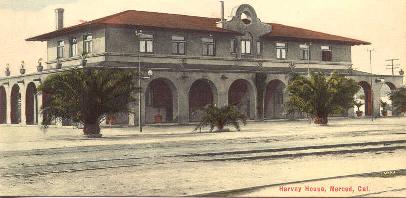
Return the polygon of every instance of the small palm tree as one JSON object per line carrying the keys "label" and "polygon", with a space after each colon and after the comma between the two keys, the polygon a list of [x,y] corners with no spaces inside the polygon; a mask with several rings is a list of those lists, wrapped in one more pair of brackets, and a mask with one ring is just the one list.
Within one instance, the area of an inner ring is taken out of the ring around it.
{"label": "small palm tree", "polygon": [[380,100],[380,102],[382,109],[381,114],[382,112],[382,116],[385,116],[383,117],[387,116],[387,112],[388,114],[387,109],[388,103],[382,100]]}
{"label": "small palm tree", "polygon": [[390,99],[392,102],[393,108],[394,106],[394,111],[399,112],[399,113],[406,112],[406,87],[401,87],[394,91],[389,94]]}
{"label": "small palm tree", "polygon": [[211,133],[215,127],[219,131],[224,131],[224,127],[230,125],[234,126],[239,132],[240,130],[240,122],[242,122],[245,126],[246,124],[246,116],[243,114],[237,111],[234,106],[227,106],[219,108],[213,105],[209,105],[205,110],[205,111],[204,115],[201,121],[197,126],[194,131],[203,127],[208,126],[210,127],[210,131]]}
{"label": "small palm tree", "polygon": [[357,109],[356,113],[358,117],[361,117],[363,112],[363,111],[360,110],[360,107],[365,104],[360,101],[354,101],[354,105],[358,108]]}

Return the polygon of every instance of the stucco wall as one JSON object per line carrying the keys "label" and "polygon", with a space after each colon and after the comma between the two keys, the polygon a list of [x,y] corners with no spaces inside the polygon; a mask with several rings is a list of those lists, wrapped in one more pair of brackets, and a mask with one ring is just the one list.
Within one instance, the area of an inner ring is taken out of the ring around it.
{"label": "stucco wall", "polygon": [[[68,61],[72,58],[78,58],[83,52],[83,38],[85,34],[91,33],[93,37],[93,53],[98,54],[96,53],[101,53],[105,52],[105,29],[100,28],[98,29],[78,32],[69,34],[62,37],[57,37],[52,39],[47,42],[47,51],[48,49],[47,55],[48,53],[47,60],[49,62],[53,62],[56,60],[57,56],[57,42],[60,41],[65,41],[63,58],[60,60],[64,61]],[[77,40],[77,49],[78,47],[77,56],[75,57],[70,57],[70,39],[75,37]]]}
{"label": "stucco wall", "polygon": [[[311,47],[310,45],[311,61],[322,61],[322,55],[321,46],[331,46],[332,52],[332,62],[351,62],[351,46],[347,45],[332,44],[326,43],[318,43],[312,42]],[[301,53],[300,45],[305,44],[305,42],[282,41],[277,41],[263,40],[263,58],[268,59],[276,59],[276,42],[282,42],[287,43],[288,50],[287,51],[287,55],[286,60],[302,60]]]}
{"label": "stucco wall", "polygon": [[[172,45],[171,36],[174,35],[184,36],[186,40],[186,54],[179,57],[186,57],[190,56],[194,57],[202,56],[202,43],[201,38],[210,37],[209,33],[190,32],[153,30],[144,29],[144,33],[150,33],[154,35],[154,50],[153,54],[158,55],[173,55],[171,45]],[[107,28],[106,35],[106,51],[109,52],[127,54],[138,54],[139,43],[134,31],[136,29],[120,28]],[[331,47],[333,55],[332,59],[333,60],[325,63],[338,62],[351,62],[351,46],[325,43],[312,43],[311,48],[311,61],[321,61],[321,46],[326,45],[332,46]],[[288,42],[287,60],[301,60],[300,48],[299,46],[305,42],[279,41],[275,41],[264,39],[262,39],[262,50],[261,57],[264,59],[276,59],[276,42]],[[237,56],[232,54],[231,55],[230,46],[231,38],[236,38],[235,36],[224,34],[212,34],[216,44],[216,57],[220,57],[231,58]],[[251,48],[255,48],[256,42],[254,41]],[[252,49],[252,53],[256,53],[256,49]]]}
{"label": "stucco wall", "polygon": [[[163,31],[143,29],[143,33],[148,33],[154,35],[154,41],[153,45],[154,50],[153,54],[160,55],[172,55],[172,42],[171,37],[174,35],[180,36],[184,36],[186,40],[185,55],[178,55],[182,57],[189,56],[202,56],[202,43],[201,38],[210,37],[209,33],[190,32],[174,31]],[[138,54],[139,44],[138,39],[135,34],[135,29],[123,28],[118,28],[108,27],[106,33],[106,52],[129,54]],[[212,36],[215,40],[216,48],[216,57],[233,57],[230,53],[230,35],[218,34],[212,34]]]}

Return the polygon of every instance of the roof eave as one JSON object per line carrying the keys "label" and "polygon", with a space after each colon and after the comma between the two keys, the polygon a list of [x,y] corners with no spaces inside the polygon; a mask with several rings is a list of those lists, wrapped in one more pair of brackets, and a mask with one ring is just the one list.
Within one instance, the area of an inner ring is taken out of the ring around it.
{"label": "roof eave", "polygon": [[66,34],[82,30],[91,27],[89,26],[96,27],[107,27],[105,26],[114,27],[129,27],[139,28],[160,29],[180,30],[185,31],[202,32],[215,33],[222,34],[243,35],[239,32],[238,32],[222,29],[215,30],[193,29],[181,28],[159,27],[152,26],[134,25],[122,24],[118,24],[98,23],[100,24],[95,24],[81,25],[78,27],[74,26],[51,32],[40,35],[26,39],[26,41],[46,41],[53,38]]}
{"label": "roof eave", "polygon": [[273,36],[265,35],[264,38],[272,40],[282,40],[301,41],[306,41],[321,42],[325,42],[343,44],[349,44],[353,46],[358,45],[371,45],[371,43],[369,42],[358,40],[351,41],[335,40],[324,39],[308,38],[295,37],[279,36]]}

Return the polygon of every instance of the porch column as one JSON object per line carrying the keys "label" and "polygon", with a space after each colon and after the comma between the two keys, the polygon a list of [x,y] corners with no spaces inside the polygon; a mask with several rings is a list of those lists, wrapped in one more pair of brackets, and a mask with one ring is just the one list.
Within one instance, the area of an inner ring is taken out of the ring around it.
{"label": "porch column", "polygon": [[43,114],[41,109],[42,107],[43,99],[42,92],[37,92],[37,96],[38,108],[38,125],[41,126],[43,119]]}
{"label": "porch column", "polygon": [[20,86],[21,102],[21,111],[20,115],[21,119],[20,125],[21,125],[25,126],[26,124],[26,87],[24,83],[21,83]]}
{"label": "porch column", "polygon": [[128,125],[131,126],[135,126],[137,122],[137,126],[138,124],[138,115],[136,115],[136,112],[138,112],[138,106],[134,103],[136,102],[131,102],[133,103],[128,104],[128,107],[130,111],[128,117],[129,117],[129,121]]}
{"label": "porch column", "polygon": [[6,122],[7,124],[11,124],[11,101],[12,103],[11,98],[11,88],[9,84],[6,89],[6,87],[5,86],[6,92],[7,103],[6,116]]}
{"label": "porch column", "polygon": [[373,82],[372,90],[373,96],[372,100],[373,102],[373,116],[375,117],[379,117],[381,116],[380,107],[381,107],[380,102],[380,90],[382,86],[382,83],[377,83]]}
{"label": "porch column", "polygon": [[214,101],[215,105],[216,103],[218,107],[223,107],[228,105],[228,92],[232,82],[232,80],[228,79],[219,79],[221,80],[215,79],[210,79],[215,85],[217,92],[217,101]]}
{"label": "porch column", "polygon": [[181,124],[185,124],[189,122],[189,91],[184,84],[179,84],[178,89],[178,123]]}

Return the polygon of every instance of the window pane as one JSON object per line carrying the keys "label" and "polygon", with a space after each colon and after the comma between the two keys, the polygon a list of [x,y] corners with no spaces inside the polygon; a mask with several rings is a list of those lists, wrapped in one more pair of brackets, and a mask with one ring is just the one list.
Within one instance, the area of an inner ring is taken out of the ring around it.
{"label": "window pane", "polygon": [[277,57],[278,59],[282,58],[281,55],[281,49],[277,49]]}
{"label": "window pane", "polygon": [[179,54],[184,54],[185,52],[185,43],[179,43]]}
{"label": "window pane", "polygon": [[92,35],[86,35],[85,38],[86,41],[88,41],[92,40],[93,36],[92,38]]}
{"label": "window pane", "polygon": [[308,49],[309,47],[309,46],[305,44],[301,44],[299,47],[302,49]]}
{"label": "window pane", "polygon": [[330,46],[321,46],[321,49],[324,50],[330,50]]}
{"label": "window pane", "polygon": [[257,42],[257,54],[261,54],[261,42]]}
{"label": "window pane", "polygon": [[286,44],[284,43],[276,43],[276,46],[279,47],[286,47]]}
{"label": "window pane", "polygon": [[89,44],[89,52],[88,50],[89,53],[93,52],[93,47],[92,43],[94,42],[90,41]]}
{"label": "window pane", "polygon": [[214,54],[214,45],[209,45],[208,48],[208,55],[209,55],[213,56]]}
{"label": "window pane", "polygon": [[139,37],[143,39],[153,39],[153,35],[151,34],[143,34],[145,33],[141,34],[140,35]]}
{"label": "window pane", "polygon": [[286,49],[282,49],[282,57],[280,58],[285,59],[286,59]]}
{"label": "window pane", "polygon": [[241,41],[241,53],[245,54],[246,52],[246,41]]}
{"label": "window pane", "polygon": [[175,41],[184,41],[185,40],[183,36],[172,36],[172,40]]}
{"label": "window pane", "polygon": [[75,43],[71,45],[71,49],[70,54],[72,56],[76,56],[77,54],[77,44]]}
{"label": "window pane", "polygon": [[246,41],[246,53],[249,54],[251,53],[251,41]]}
{"label": "window pane", "polygon": [[151,52],[149,53],[153,52],[153,41],[149,40],[151,41],[146,41],[147,43],[147,52]]}
{"label": "window pane", "polygon": [[302,59],[307,60],[309,59],[309,51],[307,50],[302,50]]}
{"label": "window pane", "polygon": [[178,52],[177,47],[177,43],[172,43],[172,52],[173,54],[177,54]]}
{"label": "window pane", "polygon": [[140,43],[140,52],[146,52],[146,47],[145,49],[146,45],[146,41],[141,40]]}
{"label": "window pane", "polygon": [[204,55],[208,55],[208,45],[207,44],[203,44],[202,47],[202,54]]}
{"label": "window pane", "polygon": [[322,51],[322,61],[331,61],[332,59],[332,52],[330,51]]}

